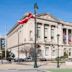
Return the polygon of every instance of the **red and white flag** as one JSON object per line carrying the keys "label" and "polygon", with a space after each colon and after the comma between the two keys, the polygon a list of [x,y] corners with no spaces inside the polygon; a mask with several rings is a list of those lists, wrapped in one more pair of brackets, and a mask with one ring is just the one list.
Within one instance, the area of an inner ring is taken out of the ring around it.
{"label": "red and white flag", "polygon": [[33,18],[35,17],[31,14],[33,13],[30,13],[27,15],[28,16],[23,19],[19,21],[18,20],[18,24],[23,24],[27,22],[29,22],[27,21],[31,18]]}

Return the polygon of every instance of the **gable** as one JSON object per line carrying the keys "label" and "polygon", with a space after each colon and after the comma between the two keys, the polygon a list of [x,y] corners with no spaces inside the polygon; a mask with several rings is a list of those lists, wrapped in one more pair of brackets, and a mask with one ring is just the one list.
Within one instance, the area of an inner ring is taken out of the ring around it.
{"label": "gable", "polygon": [[49,20],[58,21],[60,20],[55,17],[55,16],[48,14],[41,14],[37,16],[40,18],[46,19]]}

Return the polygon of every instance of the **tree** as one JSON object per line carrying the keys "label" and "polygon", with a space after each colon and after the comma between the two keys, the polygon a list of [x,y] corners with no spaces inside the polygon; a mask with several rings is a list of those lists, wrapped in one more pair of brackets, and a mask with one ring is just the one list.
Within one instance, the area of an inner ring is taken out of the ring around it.
{"label": "tree", "polygon": [[[35,48],[30,48],[29,54],[32,58],[33,60],[34,58],[34,54]],[[40,48],[36,48],[37,57],[40,57],[41,55],[41,49]]]}
{"label": "tree", "polygon": [[68,55],[65,51],[64,54],[64,58],[68,58]]}
{"label": "tree", "polygon": [[24,48],[24,52],[27,58],[29,55],[30,47],[27,46]]}
{"label": "tree", "polygon": [[[7,50],[6,53],[6,59],[10,58],[13,59],[14,59],[15,55],[10,51]],[[0,59],[3,58],[1,59],[5,58],[5,49],[2,49],[2,56],[0,56]]]}
{"label": "tree", "polygon": [[14,59],[15,55],[10,51],[5,52],[7,53],[7,57],[5,58],[10,59]]}
{"label": "tree", "polygon": [[34,48],[30,48],[29,52],[30,58],[31,56],[34,61]]}
{"label": "tree", "polygon": [[66,60],[64,59],[68,58],[68,54],[65,52],[64,51],[64,55],[59,57],[60,58],[56,57],[56,60],[60,59],[58,60],[62,61],[60,60]]}

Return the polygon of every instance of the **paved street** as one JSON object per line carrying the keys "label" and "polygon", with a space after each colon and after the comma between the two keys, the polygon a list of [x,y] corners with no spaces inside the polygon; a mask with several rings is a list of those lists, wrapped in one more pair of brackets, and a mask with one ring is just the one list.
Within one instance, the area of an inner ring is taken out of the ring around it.
{"label": "paved street", "polygon": [[37,69],[23,69],[19,70],[21,69],[17,70],[13,70],[12,69],[8,70],[0,70],[0,72],[51,72],[47,70]]}
{"label": "paved street", "polygon": [[[15,63],[17,62],[10,63],[5,61],[4,60],[2,65],[0,61],[0,70],[3,69],[35,69],[33,68],[34,66],[34,62],[25,62]],[[54,69],[52,68],[57,69],[57,63],[52,63],[48,61],[44,61],[46,62],[37,62],[38,68],[39,69]],[[64,63],[60,63],[62,64],[58,64],[60,65],[60,69],[66,69],[64,68],[72,69],[72,65],[67,65]]]}
{"label": "paved street", "polygon": [[[60,68],[57,68],[57,63],[52,63],[48,61],[45,61],[45,62],[37,62],[38,63],[38,68],[36,69],[32,67],[34,66],[34,62],[22,62],[22,63],[15,63],[14,61],[13,63],[10,64],[10,63],[7,62],[6,61],[3,61],[3,64],[1,64],[1,62],[0,62],[0,72],[72,72],[72,65],[66,65],[65,63],[60,64]],[[62,69],[64,69],[63,71]],[[62,71],[60,71],[61,69]],[[68,71],[69,69],[70,71]],[[60,69],[60,70],[57,69]],[[67,69],[67,70],[66,70]]]}
{"label": "paved street", "polygon": [[[22,62],[18,63],[14,62],[10,64],[10,63],[3,61],[3,63],[2,65],[0,61],[0,69],[34,69],[34,62],[24,62],[20,63]],[[57,68],[57,64],[48,62],[47,61],[45,62],[37,62],[38,68],[39,69],[44,69]]]}

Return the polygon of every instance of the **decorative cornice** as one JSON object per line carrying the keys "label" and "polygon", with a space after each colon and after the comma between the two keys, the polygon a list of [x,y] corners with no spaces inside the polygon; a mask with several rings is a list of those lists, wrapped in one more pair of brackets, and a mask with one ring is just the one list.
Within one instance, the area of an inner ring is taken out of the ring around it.
{"label": "decorative cornice", "polygon": [[[68,45],[62,44],[57,45],[59,44],[55,44],[45,43],[38,43],[36,44],[43,45],[54,46],[65,47],[65,46],[68,47],[72,47],[72,45]],[[33,45],[35,43],[22,43],[18,45],[17,45],[7,48],[8,49],[14,48],[20,46],[27,45],[31,45],[29,44]]]}
{"label": "decorative cornice", "polygon": [[[37,19],[48,21],[60,24],[68,26],[71,26],[72,28],[72,23],[61,21],[59,20],[55,17],[50,14],[45,13],[43,14],[39,14],[37,15]],[[52,20],[41,18],[39,17],[41,16],[45,16],[43,15],[48,15],[52,17],[54,19],[56,20]],[[17,22],[7,34],[8,36],[16,27],[20,26],[19,25]],[[23,16],[20,20],[26,17],[27,16]]]}

